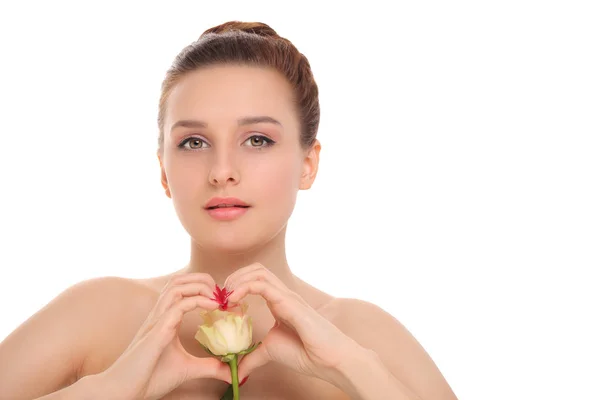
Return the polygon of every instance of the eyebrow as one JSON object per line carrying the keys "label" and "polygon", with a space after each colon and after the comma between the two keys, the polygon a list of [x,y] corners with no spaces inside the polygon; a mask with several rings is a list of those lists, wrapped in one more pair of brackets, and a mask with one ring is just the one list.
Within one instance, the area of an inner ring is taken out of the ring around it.
{"label": "eyebrow", "polygon": [[[252,116],[250,117],[244,117],[237,120],[238,126],[242,126],[260,123],[269,123],[281,126],[283,125],[277,120],[271,117],[267,116]],[[198,120],[180,120],[172,124],[171,131],[178,127],[195,128],[205,128],[209,125],[206,122]]]}

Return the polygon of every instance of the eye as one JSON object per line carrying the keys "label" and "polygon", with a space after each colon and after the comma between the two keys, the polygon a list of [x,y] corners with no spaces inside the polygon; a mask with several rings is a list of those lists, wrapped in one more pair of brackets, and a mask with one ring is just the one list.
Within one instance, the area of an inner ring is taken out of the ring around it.
{"label": "eye", "polygon": [[[183,148],[191,150],[200,149],[205,147],[207,146],[202,146],[203,142],[205,145],[206,143],[204,140],[197,137],[191,137],[184,139],[178,146],[179,148]],[[190,146],[186,148],[186,146],[189,142]]]}
{"label": "eye", "polygon": [[[251,147],[259,147],[259,148],[272,146],[275,142],[272,140],[264,136],[260,135],[254,135],[247,139],[245,143],[250,141]],[[260,145],[263,144],[262,146]]]}

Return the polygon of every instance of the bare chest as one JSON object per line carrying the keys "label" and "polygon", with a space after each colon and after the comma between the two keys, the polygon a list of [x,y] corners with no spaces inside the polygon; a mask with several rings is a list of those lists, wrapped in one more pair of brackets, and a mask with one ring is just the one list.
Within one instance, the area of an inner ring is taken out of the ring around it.
{"label": "bare chest", "polygon": [[[278,365],[268,364],[254,371],[247,382],[240,390],[241,397],[245,400],[312,400],[316,399],[331,400],[349,400],[349,397],[340,390],[327,382],[314,378],[310,378]],[[123,307],[127,308],[128,319],[126,325],[120,324],[119,329],[108,329],[99,341],[103,346],[87,356],[80,375],[82,376],[100,373],[112,365],[126,349],[150,311],[142,307],[127,307],[128,301],[123,301]],[[211,379],[195,379],[186,382],[164,397],[163,400],[219,400],[227,388],[228,384],[219,380]],[[179,337],[182,345],[187,352],[197,357],[209,357],[193,338],[199,322],[195,316],[186,314],[180,326]]]}
{"label": "bare chest", "polygon": [[[249,379],[240,390],[241,397],[245,400],[312,400],[316,399],[331,400],[349,400],[349,397],[336,387],[327,382],[319,379],[307,377],[279,365],[270,364],[253,371]],[[186,382],[162,398],[164,400],[219,400],[228,387],[228,383],[213,379],[195,379]],[[100,357],[90,357],[84,375],[99,373],[108,368],[120,355],[124,349],[112,350]],[[185,337],[179,337],[185,349],[193,355],[203,357],[202,351],[196,349],[193,343]],[[126,343],[128,340],[118,340],[117,343]]]}
{"label": "bare chest", "polygon": [[[351,400],[348,396],[335,387],[324,381],[287,372],[273,374],[271,366],[258,371],[257,370],[240,390],[240,396],[245,400],[313,400],[317,399],[330,400]],[[220,382],[201,380],[194,382],[187,382],[163,398],[163,400],[219,400],[228,386]]]}

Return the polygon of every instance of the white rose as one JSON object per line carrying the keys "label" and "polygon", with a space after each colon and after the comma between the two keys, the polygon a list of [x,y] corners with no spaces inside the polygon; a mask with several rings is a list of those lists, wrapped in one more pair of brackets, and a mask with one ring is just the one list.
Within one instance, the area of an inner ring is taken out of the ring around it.
{"label": "white rose", "polygon": [[199,328],[194,338],[215,355],[223,356],[229,354],[236,354],[248,349],[252,344],[252,330],[251,317],[247,316],[243,311],[241,315],[230,311],[225,311],[217,309],[203,314],[204,323],[198,327]]}

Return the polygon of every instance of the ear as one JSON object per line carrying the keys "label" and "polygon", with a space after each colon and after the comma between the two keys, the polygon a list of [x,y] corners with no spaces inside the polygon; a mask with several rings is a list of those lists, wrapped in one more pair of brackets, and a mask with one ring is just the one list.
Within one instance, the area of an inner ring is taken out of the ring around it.
{"label": "ear", "polygon": [[317,174],[319,163],[319,156],[321,148],[321,145],[318,139],[315,139],[313,144],[305,153],[303,161],[302,169],[302,173],[299,190],[305,190],[310,189],[314,181]]}
{"label": "ear", "polygon": [[167,197],[171,198],[171,195],[170,190],[168,184],[167,178],[162,159],[160,149],[157,153],[157,156],[159,161],[161,173],[161,183],[164,189],[167,196]]}

